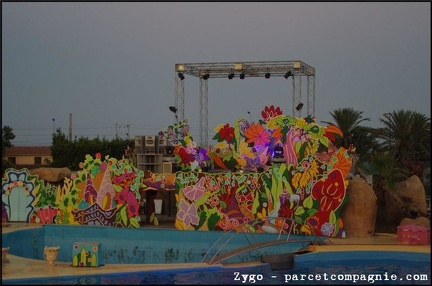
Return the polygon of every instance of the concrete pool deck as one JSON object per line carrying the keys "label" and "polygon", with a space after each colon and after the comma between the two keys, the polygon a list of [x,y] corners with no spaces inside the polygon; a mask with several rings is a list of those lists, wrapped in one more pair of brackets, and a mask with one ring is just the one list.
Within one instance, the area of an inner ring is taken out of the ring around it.
{"label": "concrete pool deck", "polygon": [[[64,276],[80,276],[94,274],[114,273],[144,271],[166,270],[173,269],[204,268],[208,267],[213,268],[216,267],[203,262],[195,263],[150,264],[107,264],[97,267],[74,267],[71,262],[56,262],[56,266],[49,266],[47,261],[25,258],[17,256],[11,254],[7,254],[7,258],[2,268],[2,280]],[[325,245],[312,245],[307,247],[308,251],[339,251],[356,250],[363,251],[371,250],[406,251],[413,252],[430,253],[430,244],[426,245],[411,245],[403,244],[397,240],[397,234],[376,234],[372,237],[368,238],[348,238],[342,239],[330,238]],[[20,223],[16,224],[10,224],[6,227],[2,227],[2,233],[5,233],[18,230],[25,228],[37,228],[42,226],[38,224],[33,224]],[[253,262],[229,264],[221,267],[247,267],[262,264],[260,261]],[[174,222],[166,222],[156,226],[147,225],[142,227],[161,228],[174,228]]]}

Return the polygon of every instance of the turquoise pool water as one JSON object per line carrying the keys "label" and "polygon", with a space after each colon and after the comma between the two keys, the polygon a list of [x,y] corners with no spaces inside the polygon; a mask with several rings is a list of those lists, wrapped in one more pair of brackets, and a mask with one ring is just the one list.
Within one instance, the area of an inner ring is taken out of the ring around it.
{"label": "turquoise pool water", "polygon": [[[2,247],[10,247],[9,253],[17,256],[43,260],[43,252],[44,246],[60,246],[60,251],[56,261],[65,262],[72,262],[73,246],[75,242],[100,242],[103,264],[123,264],[188,263],[201,262],[205,255],[210,260],[220,249],[214,248],[207,254],[217,240],[226,234],[225,232],[207,231],[182,231],[173,229],[147,228],[133,229],[98,226],[58,225],[52,224],[37,228],[19,230],[2,234]],[[259,261],[262,255],[266,255],[290,252],[294,252],[299,249],[306,246],[310,242],[316,240],[316,237],[290,235],[291,240],[302,239],[306,241],[272,246],[258,249],[229,259],[223,262],[229,263],[251,261]],[[226,252],[252,243],[275,240],[279,239],[278,234],[238,234],[225,245],[221,252]],[[222,240],[221,244],[227,241]]]}
{"label": "turquoise pool water", "polygon": [[[330,262],[322,261],[311,261],[300,263],[295,263],[293,269],[273,271],[268,264],[253,267],[231,268],[225,268],[217,266],[205,269],[188,269],[153,271],[147,271],[98,275],[56,277],[44,278],[18,279],[2,281],[3,285],[180,285],[250,285],[254,284],[263,285],[310,285],[314,284],[329,285],[414,285],[430,285],[431,274],[430,267],[430,258],[428,254],[411,256],[410,252],[404,255],[406,259],[386,259],[388,252],[380,252],[382,259],[378,260],[335,260]],[[329,252],[328,256],[335,255]],[[410,260],[414,258],[423,260]]]}
{"label": "turquoise pool water", "polygon": [[[369,284],[382,285],[431,285],[430,253],[422,253],[385,251],[350,251],[346,252],[326,252],[308,253],[296,256],[293,269],[273,271],[268,263],[253,267],[231,268],[217,266],[206,268],[169,270],[157,271],[145,271],[97,275],[52,277],[2,280],[3,285],[173,285],[177,284],[192,285],[249,285],[253,284],[266,285],[284,285],[288,284],[301,285],[319,284],[330,285],[338,284],[363,285]],[[18,230],[2,234],[2,246],[10,247],[11,254],[34,259],[43,259],[42,249],[45,245],[62,247],[57,261],[70,262],[72,254],[72,244],[76,241],[98,241],[102,244],[104,260],[106,264],[127,263],[177,263],[200,262],[210,248],[224,233],[216,232],[182,231],[167,229],[123,229],[108,227],[46,225],[40,228]],[[304,246],[304,242],[296,244],[285,244],[274,247],[260,249],[225,262],[258,261],[265,255],[292,252]],[[248,243],[246,237],[240,235],[231,240],[226,250],[238,248]],[[274,234],[264,234],[253,237],[259,241],[277,239]]]}

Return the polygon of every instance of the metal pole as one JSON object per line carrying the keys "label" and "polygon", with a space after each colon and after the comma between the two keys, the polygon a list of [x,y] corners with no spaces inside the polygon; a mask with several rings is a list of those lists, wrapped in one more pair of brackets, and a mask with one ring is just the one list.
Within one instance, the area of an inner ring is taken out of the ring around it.
{"label": "metal pole", "polygon": [[72,113],[70,113],[69,120],[69,141],[72,142]]}

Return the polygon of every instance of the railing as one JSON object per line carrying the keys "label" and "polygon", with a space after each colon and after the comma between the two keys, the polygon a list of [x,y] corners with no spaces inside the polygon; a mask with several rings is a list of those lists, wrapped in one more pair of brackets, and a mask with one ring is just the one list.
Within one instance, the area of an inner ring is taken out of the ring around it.
{"label": "railing", "polygon": [[[223,235],[214,243],[203,257],[202,262],[204,262],[212,250],[216,248],[217,245],[222,243],[214,255],[208,262],[210,264],[215,264],[227,259],[241,254],[247,252],[261,248],[286,243],[305,243],[310,244],[323,243],[322,235],[315,227],[293,219],[284,217],[264,217],[266,218],[252,220],[239,225],[238,227],[227,232]],[[259,233],[247,231],[252,228],[256,229],[256,226],[261,224],[265,225],[270,228],[278,231],[278,236],[276,240],[265,241],[258,242],[255,237]],[[220,254],[221,250],[233,239],[240,234],[244,235],[248,245]],[[313,235],[303,235],[306,236],[311,236],[311,239],[290,239],[291,234],[294,226],[300,224],[305,227],[313,233]],[[287,220],[291,222],[289,230],[285,233],[283,227],[279,227],[270,222],[277,219],[283,220],[282,226],[284,225]],[[283,234],[286,235],[286,239],[282,239]]]}

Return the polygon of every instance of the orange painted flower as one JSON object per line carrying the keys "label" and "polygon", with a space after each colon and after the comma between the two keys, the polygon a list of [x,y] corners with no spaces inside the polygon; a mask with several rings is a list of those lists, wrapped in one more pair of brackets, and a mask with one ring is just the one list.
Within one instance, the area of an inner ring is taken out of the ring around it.
{"label": "orange painted flower", "polygon": [[337,126],[333,125],[328,125],[325,129],[325,131],[324,136],[326,137],[333,142],[335,142],[337,136],[343,137],[343,134],[341,130]]}
{"label": "orange painted flower", "polygon": [[342,173],[343,178],[347,178],[348,175],[350,171],[352,165],[352,161],[348,154],[347,155],[347,151],[345,148],[341,147],[336,153],[334,153],[332,157],[336,159],[332,166],[334,170],[335,169],[339,169]]}
{"label": "orange painted flower", "polygon": [[281,140],[283,136],[282,131],[282,127],[280,127],[276,129],[272,132],[271,137],[273,137],[274,138],[276,142]]}
{"label": "orange painted flower", "polygon": [[260,145],[265,146],[266,144],[270,142],[269,135],[269,134],[260,123],[256,124],[253,121],[251,125],[248,129],[245,130],[244,135],[247,139],[246,143],[254,143],[255,146]]}

